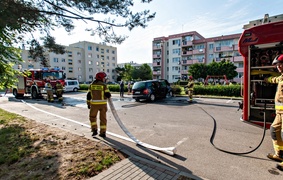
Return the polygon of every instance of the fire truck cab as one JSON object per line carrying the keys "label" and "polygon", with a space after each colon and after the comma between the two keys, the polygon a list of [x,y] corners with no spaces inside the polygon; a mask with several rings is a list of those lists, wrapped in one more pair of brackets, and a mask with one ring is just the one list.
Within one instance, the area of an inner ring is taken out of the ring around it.
{"label": "fire truck cab", "polygon": [[243,102],[239,105],[242,109],[242,114],[241,121],[247,122],[264,127],[264,120],[266,123],[266,128],[269,128],[273,121],[275,116],[274,100],[277,84],[270,84],[265,82],[264,79],[271,76],[279,76],[280,74],[272,63],[272,62],[276,56],[283,53],[283,15],[275,16],[269,18],[269,16],[265,15],[264,19],[250,22],[252,23],[244,26],[244,31],[239,40],[239,51],[244,58],[243,74],[242,81],[242,90]]}
{"label": "fire truck cab", "polygon": [[48,82],[52,85],[53,89],[54,94],[55,93],[55,89],[56,83],[58,80],[64,87],[65,83],[65,74],[62,69],[61,71],[59,68],[48,69],[50,68],[43,68],[41,69],[30,69],[24,72],[24,76],[19,76],[15,87],[13,87],[12,91],[13,95],[17,98],[22,97],[26,94],[30,94],[33,99],[34,99],[38,98],[43,96],[41,95],[46,93],[45,87],[45,83]]}

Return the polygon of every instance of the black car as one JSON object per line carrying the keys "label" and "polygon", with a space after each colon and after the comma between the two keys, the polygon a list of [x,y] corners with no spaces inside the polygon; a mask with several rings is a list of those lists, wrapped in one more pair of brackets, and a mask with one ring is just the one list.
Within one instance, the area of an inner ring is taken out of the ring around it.
{"label": "black car", "polygon": [[160,80],[151,80],[135,82],[132,88],[132,97],[137,101],[139,101],[141,99],[149,100],[150,101],[154,101],[158,98],[165,98],[168,96],[173,96],[172,91],[170,85],[168,81],[163,79],[158,79]]}

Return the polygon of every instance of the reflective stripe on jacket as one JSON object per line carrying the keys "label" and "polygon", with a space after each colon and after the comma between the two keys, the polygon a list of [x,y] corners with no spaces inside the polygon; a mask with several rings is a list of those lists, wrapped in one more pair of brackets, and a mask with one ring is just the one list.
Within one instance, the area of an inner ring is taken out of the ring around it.
{"label": "reflective stripe on jacket", "polygon": [[270,77],[266,80],[270,83],[278,84],[277,86],[277,90],[275,96],[274,103],[275,101],[275,109],[277,113],[283,113],[283,75],[281,75],[277,77]]}
{"label": "reflective stripe on jacket", "polygon": [[111,92],[108,89],[106,84],[100,81],[96,81],[91,84],[90,84],[87,97],[87,103],[88,105],[92,104],[96,105],[107,104],[107,98],[105,96],[105,92]]}

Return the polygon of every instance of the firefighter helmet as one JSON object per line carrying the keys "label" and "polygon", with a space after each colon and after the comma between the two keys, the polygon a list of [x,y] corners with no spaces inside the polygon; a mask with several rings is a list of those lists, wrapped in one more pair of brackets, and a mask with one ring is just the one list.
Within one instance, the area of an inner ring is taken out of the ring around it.
{"label": "firefighter helmet", "polygon": [[273,61],[272,64],[273,65],[274,65],[280,62],[283,63],[283,54],[276,56]]}
{"label": "firefighter helmet", "polygon": [[188,79],[193,80],[193,77],[191,76],[188,77],[190,78]]}
{"label": "firefighter helmet", "polygon": [[103,78],[106,78],[107,74],[103,72],[98,72],[96,75],[96,80],[101,80],[102,82]]}

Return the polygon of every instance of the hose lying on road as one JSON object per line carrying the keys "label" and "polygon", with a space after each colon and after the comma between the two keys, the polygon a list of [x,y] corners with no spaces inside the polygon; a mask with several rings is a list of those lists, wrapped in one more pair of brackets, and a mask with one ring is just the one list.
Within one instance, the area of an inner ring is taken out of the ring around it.
{"label": "hose lying on road", "polygon": [[158,147],[148,144],[144,143],[140,141],[131,134],[124,125],[120,119],[115,108],[111,98],[108,98],[108,103],[110,107],[112,113],[115,119],[121,128],[129,138],[130,138],[137,144],[146,148],[147,148],[158,151],[171,155],[174,155],[176,152],[176,147],[172,147],[162,148]]}

